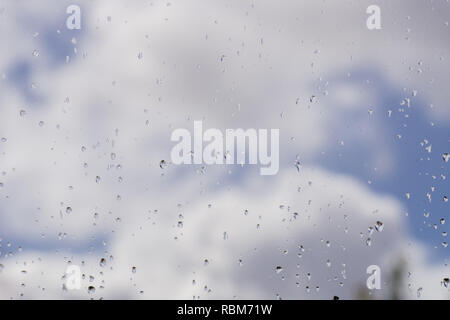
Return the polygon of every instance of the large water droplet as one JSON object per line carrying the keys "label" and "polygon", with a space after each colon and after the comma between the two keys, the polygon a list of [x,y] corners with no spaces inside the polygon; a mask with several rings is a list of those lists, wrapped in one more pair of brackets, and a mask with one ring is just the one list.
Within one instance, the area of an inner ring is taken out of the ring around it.
{"label": "large water droplet", "polygon": [[375,225],[375,229],[379,232],[381,232],[383,230],[384,226],[382,222],[381,221],[377,221]]}
{"label": "large water droplet", "polygon": [[442,157],[445,162],[448,162],[450,158],[450,154],[448,153],[444,153],[443,152]]}
{"label": "large water droplet", "polygon": [[442,280],[442,284],[443,284],[445,288],[448,288],[449,282],[450,284],[450,280],[449,278],[445,278]]}

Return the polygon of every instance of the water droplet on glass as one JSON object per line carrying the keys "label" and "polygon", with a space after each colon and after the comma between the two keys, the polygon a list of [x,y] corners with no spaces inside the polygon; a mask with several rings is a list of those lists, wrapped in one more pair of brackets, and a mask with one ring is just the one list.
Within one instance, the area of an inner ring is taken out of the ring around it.
{"label": "water droplet on glass", "polygon": [[450,158],[450,154],[448,153],[444,153],[443,152],[442,157],[445,162],[448,162]]}
{"label": "water droplet on glass", "polygon": [[294,165],[299,173],[301,165],[301,164],[299,160],[296,160],[294,164]]}
{"label": "water droplet on glass", "polygon": [[383,230],[384,226],[382,222],[381,221],[377,221],[375,225],[375,229],[379,232],[381,232]]}
{"label": "water droplet on glass", "polygon": [[417,298],[420,298],[421,296],[421,292],[422,294],[423,288],[421,287],[417,289]]}

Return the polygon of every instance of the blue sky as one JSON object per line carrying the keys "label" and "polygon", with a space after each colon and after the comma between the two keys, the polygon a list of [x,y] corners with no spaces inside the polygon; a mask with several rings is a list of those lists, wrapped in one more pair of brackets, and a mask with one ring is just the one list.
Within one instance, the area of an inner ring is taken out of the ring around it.
{"label": "blue sky", "polygon": [[[410,276],[405,280],[404,297],[417,298],[416,290],[423,288],[422,298],[449,298],[448,290],[441,285],[442,277],[448,277],[446,240],[448,207],[448,165],[441,156],[449,150],[450,115],[447,86],[449,80],[448,3],[421,3],[380,1],[383,29],[369,32],[365,25],[367,2],[287,1],[283,7],[266,0],[256,4],[244,1],[217,2],[197,0],[188,4],[182,1],[126,2],[82,2],[82,30],[66,30],[66,3],[35,1],[23,3],[1,2],[0,36],[9,47],[0,54],[0,136],[7,140],[0,143],[0,240],[0,298],[31,298],[79,298],[94,297],[85,290],[64,293],[61,289],[66,266],[71,263],[82,265],[84,273],[94,276],[95,298],[233,298],[329,298],[334,295],[350,299],[365,281],[367,264],[381,265],[386,286],[373,297],[389,297],[389,274],[397,262],[405,258]],[[280,172],[277,176],[259,177],[259,166],[177,166],[170,163],[171,132],[180,126],[192,130],[193,120],[203,120],[206,128],[280,128]],[[382,233],[368,231],[378,219],[386,225]],[[99,259],[107,257],[107,268],[98,265]],[[168,166],[160,169],[160,160],[167,160]],[[283,273],[274,272],[277,265],[283,265]],[[139,267],[137,274],[129,274],[133,266]],[[293,166],[298,156],[300,171]]]}

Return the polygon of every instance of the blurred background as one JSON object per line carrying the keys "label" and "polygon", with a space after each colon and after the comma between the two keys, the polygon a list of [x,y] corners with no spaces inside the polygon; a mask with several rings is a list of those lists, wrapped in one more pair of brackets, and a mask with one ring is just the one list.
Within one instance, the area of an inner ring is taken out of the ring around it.
{"label": "blurred background", "polygon": [[[448,192],[450,112],[448,86],[450,82],[449,1],[364,1],[225,0],[221,1],[122,1],[88,0],[84,1],[0,0],[0,281],[0,299],[334,299],[448,299]],[[258,165],[172,165],[170,133],[177,128],[193,129],[193,121],[202,119],[204,128],[280,128],[280,170],[276,176],[260,176]],[[68,290],[66,269],[73,264],[81,268],[81,290]],[[366,25],[368,5],[380,6],[381,30],[369,30]],[[366,268],[371,265],[380,266],[381,289],[368,290]],[[67,29],[69,5],[79,5],[81,29]]]}

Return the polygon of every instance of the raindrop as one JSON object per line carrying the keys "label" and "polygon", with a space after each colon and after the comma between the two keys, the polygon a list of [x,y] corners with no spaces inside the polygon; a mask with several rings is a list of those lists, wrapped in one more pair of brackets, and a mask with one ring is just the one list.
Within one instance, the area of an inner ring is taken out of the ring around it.
{"label": "raindrop", "polygon": [[100,266],[103,267],[106,265],[106,259],[105,258],[101,258],[100,262],[99,263]]}
{"label": "raindrop", "polygon": [[100,184],[101,178],[100,176],[96,176],[96,181],[97,185],[99,182]]}
{"label": "raindrop", "polygon": [[448,153],[444,153],[443,152],[442,157],[445,162],[448,162],[450,158],[450,154]]}
{"label": "raindrop", "polygon": [[167,167],[167,164],[165,160],[161,160],[159,165],[161,169],[165,169],[163,168]]}
{"label": "raindrop", "polygon": [[448,288],[449,282],[450,284],[450,280],[449,278],[445,278],[442,280],[442,284],[443,284],[445,288]]}
{"label": "raindrop", "polygon": [[417,289],[417,298],[420,298],[421,296],[421,292],[422,294],[423,288],[421,287]]}
{"label": "raindrop", "polygon": [[135,274],[137,270],[135,266],[133,266],[132,269],[132,273]]}
{"label": "raindrop", "polygon": [[96,290],[94,286],[89,286],[88,289],[88,293],[90,294],[94,294]]}
{"label": "raindrop", "polygon": [[384,226],[382,222],[381,221],[377,221],[375,225],[375,229],[379,232],[381,232],[383,230]]}
{"label": "raindrop", "polygon": [[281,273],[283,270],[284,269],[280,266],[276,266],[275,270],[277,274]]}
{"label": "raindrop", "polygon": [[67,207],[66,209],[66,213],[69,214],[72,212],[72,208],[71,207]]}
{"label": "raindrop", "polygon": [[294,165],[299,173],[301,165],[301,164],[299,160],[296,160],[294,164]]}
{"label": "raindrop", "polygon": [[366,243],[367,246],[371,246],[371,241],[372,243],[371,238],[367,238]]}

